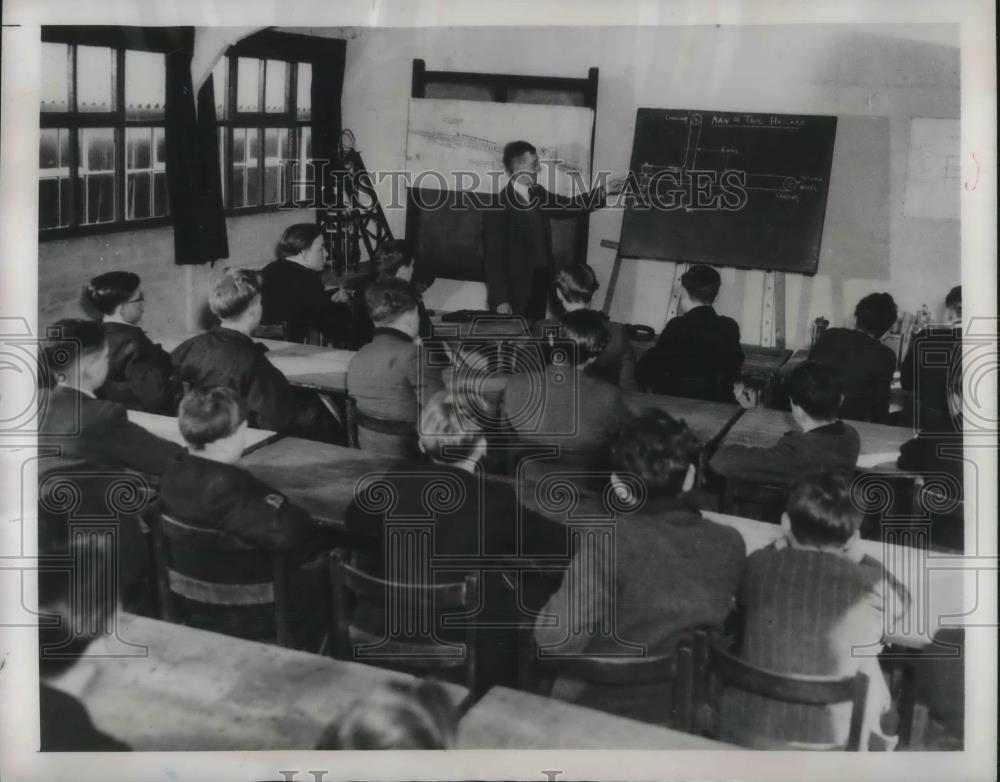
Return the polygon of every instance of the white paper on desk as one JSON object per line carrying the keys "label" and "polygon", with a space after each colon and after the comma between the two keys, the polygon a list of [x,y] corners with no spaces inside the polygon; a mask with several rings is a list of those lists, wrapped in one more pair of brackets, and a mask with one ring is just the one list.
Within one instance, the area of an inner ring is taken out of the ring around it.
{"label": "white paper on desk", "polygon": [[891,463],[895,464],[899,456],[899,451],[895,452],[885,452],[881,453],[867,454],[860,456],[857,461],[857,467],[864,468],[872,468],[885,463]]}

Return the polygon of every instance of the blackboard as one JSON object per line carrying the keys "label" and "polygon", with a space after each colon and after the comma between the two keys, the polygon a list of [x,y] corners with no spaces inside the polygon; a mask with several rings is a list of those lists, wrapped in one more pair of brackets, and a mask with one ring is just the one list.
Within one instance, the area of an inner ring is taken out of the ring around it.
{"label": "blackboard", "polygon": [[637,113],[630,168],[630,180],[619,250],[620,256],[814,274],[818,266],[837,123],[837,117],[823,116],[640,108]]}

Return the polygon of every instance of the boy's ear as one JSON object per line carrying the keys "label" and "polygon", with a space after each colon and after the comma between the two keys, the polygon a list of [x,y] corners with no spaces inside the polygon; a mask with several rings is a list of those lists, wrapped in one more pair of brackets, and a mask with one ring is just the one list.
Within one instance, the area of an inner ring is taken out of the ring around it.
{"label": "boy's ear", "polygon": [[781,516],[780,523],[783,533],[788,537],[794,537],[791,527],[790,517],[787,512],[783,512]]}
{"label": "boy's ear", "polygon": [[693,487],[695,482],[697,470],[695,464],[689,464],[689,465],[682,487],[682,492],[689,492]]}

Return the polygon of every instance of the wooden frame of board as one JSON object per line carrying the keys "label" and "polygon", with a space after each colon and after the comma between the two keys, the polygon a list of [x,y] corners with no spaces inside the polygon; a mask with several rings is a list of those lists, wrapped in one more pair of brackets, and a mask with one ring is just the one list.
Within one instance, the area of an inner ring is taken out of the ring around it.
{"label": "wooden frame of board", "polygon": [[[439,85],[479,87],[489,92],[491,101],[504,103],[509,102],[510,91],[520,89],[563,94],[578,94],[580,102],[572,104],[592,109],[596,112],[599,69],[595,67],[589,69],[586,78],[558,77],[454,71],[428,71],[424,59],[413,59],[411,98],[426,98],[429,85]],[[405,232],[406,238],[418,247],[422,210],[416,205],[411,191],[407,189]],[[574,256],[585,261],[589,235],[589,216],[577,220],[574,241]],[[590,162],[593,168],[594,128],[591,129]],[[470,280],[485,281],[485,275],[481,272],[478,276],[465,278]]]}

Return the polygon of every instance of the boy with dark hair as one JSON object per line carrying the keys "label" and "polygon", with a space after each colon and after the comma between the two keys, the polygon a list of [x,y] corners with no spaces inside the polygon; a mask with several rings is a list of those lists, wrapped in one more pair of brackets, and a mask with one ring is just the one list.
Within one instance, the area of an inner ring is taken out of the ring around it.
{"label": "boy with dark hair", "polygon": [[418,339],[420,323],[418,304],[419,296],[408,281],[397,278],[376,280],[368,286],[365,296],[369,314],[375,326],[372,341],[362,347],[351,360],[347,373],[347,391],[354,399],[360,412],[415,425],[413,436],[401,436],[359,428],[359,441],[363,449],[401,457],[412,457],[416,439],[415,426],[422,403],[441,387],[440,369],[422,363]]}
{"label": "boy with dark hair", "polygon": [[611,338],[602,314],[591,310],[579,310],[564,314],[560,327],[561,338],[575,346],[575,350],[553,349],[550,362],[542,372],[513,374],[507,380],[501,403],[501,414],[525,442],[558,445],[560,450],[559,461],[582,465],[595,465],[604,445],[629,416],[620,388],[589,371]]}
{"label": "boy with dark hair", "polygon": [[825,330],[810,351],[809,359],[833,367],[842,381],[844,400],[840,413],[847,419],[884,423],[888,422],[890,389],[897,362],[895,353],[879,341],[896,321],[898,312],[895,302],[888,293],[873,293],[861,299],[855,308],[855,329],[833,328]]}
{"label": "boy with dark hair", "polygon": [[158,344],[154,344],[139,325],[144,313],[144,297],[139,276],[131,272],[113,271],[99,275],[91,280],[84,291],[83,298],[85,305],[101,316],[109,349],[109,368],[108,377],[98,393],[101,398],[119,402],[129,408],[159,414],[174,415],[179,394],[179,383],[168,355]]}
{"label": "boy with dark hair", "polygon": [[[333,537],[320,529],[307,512],[236,464],[245,449],[246,415],[241,400],[232,388],[222,386],[189,391],[180,402],[178,424],[188,447],[168,461],[161,477],[159,501],[168,514],[190,525],[225,532],[265,552],[284,551],[292,555],[292,579],[311,594],[306,600],[299,590],[291,590],[294,597],[291,606],[293,633],[302,646],[316,646],[324,619],[316,601],[322,601],[325,594],[322,563],[304,564],[312,557],[335,544]],[[226,563],[218,562],[220,570],[224,572]]]}
{"label": "boy with dark hair", "polygon": [[857,431],[838,418],[842,394],[836,371],[829,367],[812,361],[806,361],[794,368],[785,380],[793,418],[799,430],[786,433],[774,445],[767,447],[731,445],[721,447],[710,461],[710,467],[723,477],[771,485],[785,486],[803,473],[824,469],[854,470],[860,450],[860,439]]}
{"label": "boy with dark hair", "polygon": [[[886,613],[901,614],[909,596],[878,561],[857,550],[861,515],[852,500],[849,477],[828,471],[802,477],[791,488],[782,518],[783,538],[748,556],[739,595],[744,627],[740,657],[751,665],[784,674],[848,677],[860,669],[870,676],[865,736],[881,734],[879,719],[892,703],[876,658],[854,655],[853,647],[878,643],[883,637]],[[846,742],[851,703],[823,706],[785,703],[729,688],[722,693],[715,734],[720,738],[760,749],[818,749]]]}
{"label": "boy with dark hair", "polygon": [[949,390],[948,377],[950,369],[957,363],[961,363],[962,326],[962,301],[961,286],[954,286],[945,298],[945,324],[926,328],[914,335],[900,369],[900,380],[902,388],[910,393],[910,417],[908,421],[921,431],[944,434],[953,433],[952,417],[949,411]]}
{"label": "boy with dark hair", "polygon": [[186,388],[210,388],[216,386],[226,386],[235,389],[246,405],[249,426],[293,434],[313,439],[330,440],[336,438],[331,423],[313,397],[300,398],[282,373],[267,360],[265,346],[254,341],[250,335],[260,323],[262,308],[260,272],[236,268],[215,285],[209,296],[209,308],[220,321],[219,325],[182,343],[172,352],[172,360]]}
{"label": "boy with dark hair", "polygon": [[734,402],[733,384],[738,380],[743,361],[739,327],[735,320],[717,314],[712,306],[721,287],[721,278],[717,270],[707,265],[694,265],[681,275],[680,315],[667,322],[656,344],[641,357],[636,365],[635,376],[638,383],[655,393],[727,402]]}
{"label": "boy with dark hair", "polygon": [[[616,497],[612,510],[616,518],[612,547],[602,551],[583,545],[576,551],[558,592],[552,597],[539,616],[534,632],[536,641],[552,655],[628,655],[643,647],[646,655],[672,654],[682,636],[697,627],[721,626],[730,612],[743,565],[746,545],[737,530],[705,520],[682,495],[693,486],[699,444],[687,426],[659,410],[651,410],[626,424],[611,445],[612,487]],[[640,720],[665,723],[671,711],[672,683],[649,685],[596,685],[558,677],[551,693],[555,697]]]}
{"label": "boy with dark hair", "polygon": [[396,278],[411,283],[418,294],[417,306],[420,321],[419,334],[423,339],[430,336],[432,328],[430,318],[420,296],[421,290],[413,279],[416,264],[412,244],[404,239],[391,239],[385,241],[376,249],[375,256],[376,273],[370,279],[353,291],[351,300],[352,314],[352,349],[356,350],[371,341],[375,327],[368,310],[367,299],[367,292],[372,283],[376,281]]}

